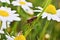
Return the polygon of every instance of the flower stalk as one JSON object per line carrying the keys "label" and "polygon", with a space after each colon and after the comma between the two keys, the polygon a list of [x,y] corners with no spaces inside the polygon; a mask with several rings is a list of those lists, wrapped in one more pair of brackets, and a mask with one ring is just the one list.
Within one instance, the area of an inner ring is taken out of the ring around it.
{"label": "flower stalk", "polygon": [[50,22],[51,21],[46,21],[46,23],[41,33],[40,32],[40,36],[39,40],[43,40],[43,38],[45,34],[47,29]]}

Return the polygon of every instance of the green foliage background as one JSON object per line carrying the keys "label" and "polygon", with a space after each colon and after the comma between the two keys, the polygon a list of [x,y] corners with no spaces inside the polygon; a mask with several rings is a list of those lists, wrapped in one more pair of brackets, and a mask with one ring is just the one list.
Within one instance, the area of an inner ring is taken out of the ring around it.
{"label": "green foliage background", "polygon": [[[31,15],[30,15],[24,12],[24,10],[21,7],[15,7],[11,4],[10,5],[6,3],[2,3],[2,5],[1,5],[1,3],[0,3],[0,6],[4,5],[3,6],[7,6],[12,8],[12,10],[17,10],[18,13],[18,12],[21,18],[21,21],[20,22],[13,22],[11,23],[11,28],[12,30],[15,30],[14,33],[11,33],[13,35],[15,33],[15,34],[21,31],[23,31],[24,36],[26,31],[32,27],[31,24],[32,24],[32,22],[31,23],[27,23],[28,18],[33,17],[33,16],[36,16],[38,13],[36,13],[34,15],[31,16]],[[38,20],[38,22],[34,25],[34,27],[31,32],[26,36],[27,40],[38,40],[38,37],[39,37],[40,33],[41,32],[45,24],[47,19],[43,19],[41,18]],[[49,26],[46,32],[47,33],[51,35],[51,38],[49,40],[60,40],[60,23],[56,22],[56,21],[53,21],[53,20],[50,22]],[[28,2],[32,2],[32,3],[34,7],[32,9],[35,9],[35,7],[39,6],[44,7],[45,4],[44,4],[46,0],[27,0]],[[58,10],[60,8],[60,0],[52,0],[52,3],[51,4],[55,5]],[[13,0],[10,0],[12,2]],[[47,40],[44,38],[44,40]],[[14,27],[14,29],[12,29]],[[16,26],[18,26],[16,27]],[[15,26],[15,27],[14,26]]]}

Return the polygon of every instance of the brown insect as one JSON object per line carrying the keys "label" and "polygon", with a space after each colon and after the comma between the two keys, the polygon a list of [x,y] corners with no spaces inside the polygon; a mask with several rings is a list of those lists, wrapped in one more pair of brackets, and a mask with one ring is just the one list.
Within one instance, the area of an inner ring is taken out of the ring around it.
{"label": "brown insect", "polygon": [[33,21],[37,18],[37,16],[33,16],[33,17],[28,19],[27,22],[27,23],[31,23]]}

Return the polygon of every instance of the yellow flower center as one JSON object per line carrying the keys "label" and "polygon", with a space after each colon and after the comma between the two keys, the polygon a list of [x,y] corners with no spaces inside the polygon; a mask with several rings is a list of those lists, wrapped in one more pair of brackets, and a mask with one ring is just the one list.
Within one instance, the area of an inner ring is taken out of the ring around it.
{"label": "yellow flower center", "polygon": [[56,14],[56,10],[55,6],[51,5],[49,5],[49,7],[48,5],[45,11],[45,12],[53,14]]}
{"label": "yellow flower center", "polygon": [[27,3],[22,1],[18,3],[22,4],[20,5],[25,5]]}
{"label": "yellow flower center", "polygon": [[0,16],[6,17],[9,16],[8,12],[4,11],[5,10],[0,10]]}
{"label": "yellow flower center", "polygon": [[18,36],[13,40],[26,40],[25,36],[21,35],[19,36]]}

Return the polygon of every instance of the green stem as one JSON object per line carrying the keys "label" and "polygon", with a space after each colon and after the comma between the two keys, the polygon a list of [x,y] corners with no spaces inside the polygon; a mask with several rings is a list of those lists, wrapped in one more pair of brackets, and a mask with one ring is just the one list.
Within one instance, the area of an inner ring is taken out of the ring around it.
{"label": "green stem", "polygon": [[51,21],[46,21],[46,23],[41,33],[40,32],[40,36],[39,40],[42,40],[44,35],[45,34],[47,29],[50,22]]}
{"label": "green stem", "polygon": [[53,38],[53,40],[56,40],[57,35],[56,34]]}
{"label": "green stem", "polygon": [[9,6],[6,2],[5,5],[7,8]]}
{"label": "green stem", "polygon": [[1,28],[2,22],[0,20],[0,30]]}
{"label": "green stem", "polygon": [[37,21],[37,19],[33,21],[31,26],[28,26],[32,28],[27,29],[27,30],[24,35],[25,35],[26,38],[27,36],[31,31],[34,27],[34,26]]}
{"label": "green stem", "polygon": [[2,6],[2,3],[0,1],[0,6]]}
{"label": "green stem", "polygon": [[56,30],[54,33],[53,40],[58,40],[56,39],[58,34],[57,34]]}
{"label": "green stem", "polygon": [[18,14],[20,14],[20,6],[18,6],[17,9]]}
{"label": "green stem", "polygon": [[16,32],[17,25],[18,27],[18,22],[15,22],[13,26],[12,31],[10,34],[11,36],[15,34],[14,33]]}

